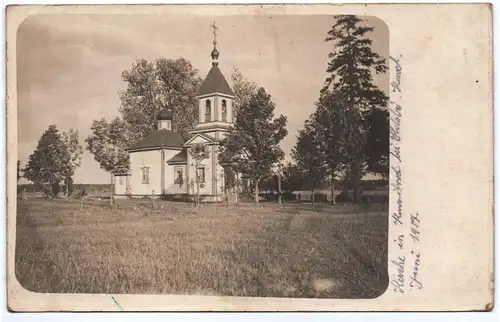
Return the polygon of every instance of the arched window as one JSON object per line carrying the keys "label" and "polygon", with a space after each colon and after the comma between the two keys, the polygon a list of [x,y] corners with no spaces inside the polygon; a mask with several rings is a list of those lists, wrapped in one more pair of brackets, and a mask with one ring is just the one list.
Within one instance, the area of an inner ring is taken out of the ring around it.
{"label": "arched window", "polygon": [[205,116],[205,121],[208,122],[206,121],[211,121],[211,102],[208,98],[206,101]]}
{"label": "arched window", "polygon": [[227,120],[227,104],[225,99],[223,99],[222,102],[222,121],[226,122]]}

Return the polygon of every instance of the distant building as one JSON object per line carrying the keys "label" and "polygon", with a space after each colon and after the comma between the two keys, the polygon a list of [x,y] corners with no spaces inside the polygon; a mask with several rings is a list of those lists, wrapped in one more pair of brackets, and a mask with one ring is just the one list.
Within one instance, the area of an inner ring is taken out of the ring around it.
{"label": "distant building", "polygon": [[[218,162],[218,145],[228,132],[234,118],[233,107],[234,93],[218,66],[219,53],[214,39],[214,48],[211,54],[212,58],[212,66],[197,94],[199,109],[198,123],[194,129],[190,131],[191,137],[187,142],[180,134],[172,131],[173,114],[171,110],[161,110],[157,116],[158,130],[127,148],[130,158],[130,169],[128,173],[115,173],[115,195],[137,197],[154,195],[196,195],[196,172],[200,178],[200,194],[205,201],[211,201],[220,200],[227,192],[224,186],[224,170]],[[191,159],[190,149],[196,143],[207,144],[209,156],[196,169]]]}

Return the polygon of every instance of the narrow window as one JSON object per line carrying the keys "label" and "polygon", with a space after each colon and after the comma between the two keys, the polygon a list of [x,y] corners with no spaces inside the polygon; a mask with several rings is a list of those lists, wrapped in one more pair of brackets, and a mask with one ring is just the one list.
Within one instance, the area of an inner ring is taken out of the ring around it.
{"label": "narrow window", "polygon": [[211,121],[211,101],[207,99],[206,101],[205,116],[205,120],[206,122]]}
{"label": "narrow window", "polygon": [[123,185],[123,178],[121,175],[119,178],[119,185]]}
{"label": "narrow window", "polygon": [[201,183],[205,183],[205,169],[204,167],[201,167],[197,168],[197,176],[200,184]]}
{"label": "narrow window", "polygon": [[149,167],[143,167],[142,170],[142,184],[149,184]]}
{"label": "narrow window", "polygon": [[179,187],[182,187],[183,183],[183,169],[181,168],[177,168],[175,172],[175,179],[174,183],[179,185]]}
{"label": "narrow window", "polygon": [[222,121],[227,122],[227,104],[225,99],[223,99],[222,102]]}

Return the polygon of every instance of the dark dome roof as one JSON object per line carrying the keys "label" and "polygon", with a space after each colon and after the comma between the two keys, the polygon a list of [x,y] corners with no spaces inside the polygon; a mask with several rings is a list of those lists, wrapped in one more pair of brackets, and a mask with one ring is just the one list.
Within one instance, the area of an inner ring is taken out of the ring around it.
{"label": "dark dome roof", "polygon": [[169,109],[162,109],[157,115],[157,119],[160,120],[173,120],[173,112]]}

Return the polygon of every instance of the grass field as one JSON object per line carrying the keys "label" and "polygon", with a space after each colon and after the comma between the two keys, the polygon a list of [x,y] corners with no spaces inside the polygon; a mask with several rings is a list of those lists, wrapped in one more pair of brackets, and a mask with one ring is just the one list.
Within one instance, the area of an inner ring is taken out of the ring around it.
{"label": "grass field", "polygon": [[16,255],[16,275],[20,283],[29,290],[39,292],[86,293],[157,293],[244,296],[356,298],[372,298],[381,295],[387,287],[387,245],[388,211],[380,207],[368,209],[351,206],[321,206],[321,210],[311,211],[308,205],[285,204],[281,209],[275,204],[229,206],[219,205],[202,205],[201,210],[189,204],[156,201],[156,209],[152,209],[150,201],[130,200],[119,200],[114,208],[101,201],[88,201],[81,211],[79,202],[40,200],[18,200]]}

